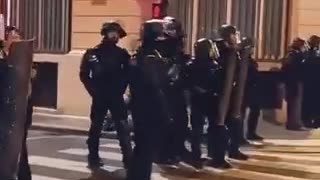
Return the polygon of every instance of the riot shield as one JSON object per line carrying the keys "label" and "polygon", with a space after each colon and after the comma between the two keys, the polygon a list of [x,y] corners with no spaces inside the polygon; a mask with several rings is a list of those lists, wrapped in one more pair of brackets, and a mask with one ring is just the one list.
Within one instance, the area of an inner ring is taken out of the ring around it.
{"label": "riot shield", "polygon": [[246,82],[248,73],[249,61],[249,55],[250,57],[249,49],[245,49],[240,55],[241,60],[237,62],[238,69],[238,73],[236,77],[236,85],[234,91],[234,92],[232,95],[232,107],[231,114],[232,118],[241,119],[241,112],[243,101],[245,90]]}
{"label": "riot shield", "polygon": [[1,117],[0,124],[0,179],[7,180],[11,180],[16,179],[16,175],[19,155],[22,144],[23,137],[25,129],[26,116],[27,102],[27,97],[29,86],[31,66],[32,62],[33,46],[33,40],[28,40],[26,41],[21,41],[13,43],[10,49],[10,53],[8,57],[9,70],[6,78],[7,82],[5,90],[1,96],[4,97],[2,103],[4,103],[2,107],[0,117]]}
{"label": "riot shield", "polygon": [[233,49],[226,53],[228,54],[224,56],[223,61],[225,61],[224,64],[222,78],[223,76],[222,86],[221,84],[222,88],[220,91],[219,102],[217,110],[217,117],[216,121],[217,125],[225,125],[225,122],[227,114],[229,110],[229,108],[232,92],[237,64],[236,50],[234,49]]}

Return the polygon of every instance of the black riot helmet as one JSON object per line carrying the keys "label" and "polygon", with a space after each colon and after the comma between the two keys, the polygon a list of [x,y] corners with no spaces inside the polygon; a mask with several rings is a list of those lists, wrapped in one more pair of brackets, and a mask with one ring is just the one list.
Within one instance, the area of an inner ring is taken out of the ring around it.
{"label": "black riot helmet", "polygon": [[127,36],[127,33],[126,32],[121,26],[118,22],[112,21],[111,22],[107,22],[102,25],[101,32],[100,32],[102,36],[106,37],[107,36],[109,32],[117,32],[119,34],[119,38],[123,38]]}
{"label": "black riot helmet", "polygon": [[236,27],[228,24],[225,24],[220,27],[218,31],[221,38],[226,41],[230,44],[238,44],[240,40],[239,37],[240,39],[239,34],[239,32],[238,32]]}
{"label": "black riot helmet", "polygon": [[164,20],[164,33],[171,38],[177,38],[179,39],[184,37],[184,33],[182,28],[182,24],[175,18],[170,16],[165,16],[163,20]]}
{"label": "black riot helmet", "polygon": [[175,54],[180,48],[183,37],[180,23],[173,18],[169,17],[167,17],[163,19],[154,19],[146,21],[142,26],[141,31],[141,35],[142,47],[145,49],[156,49],[158,50],[166,56],[171,56]]}
{"label": "black riot helmet", "polygon": [[163,23],[164,25],[164,20],[158,19],[153,19],[143,23],[140,34],[142,43],[146,43],[158,41],[165,40],[166,38],[164,35],[164,30]]}
{"label": "black riot helmet", "polygon": [[306,41],[298,37],[296,38],[294,38],[294,39],[290,45],[290,49],[293,50],[302,51],[302,52],[306,50]]}
{"label": "black riot helmet", "polygon": [[206,38],[202,38],[202,39],[197,40],[195,44],[194,43],[195,58],[198,59],[205,59],[216,60],[220,55],[219,56],[219,51],[217,47],[216,43],[211,40]]}
{"label": "black riot helmet", "polygon": [[308,40],[308,45],[309,45],[311,49],[320,49],[320,37],[316,35],[312,35]]}
{"label": "black riot helmet", "polygon": [[141,40],[144,41],[158,41],[170,39],[175,39],[183,37],[183,32],[182,28],[181,23],[176,20],[175,18],[167,16],[163,19],[154,19],[146,21],[143,25],[141,31]]}
{"label": "black riot helmet", "polygon": [[218,32],[222,39],[225,39],[230,38],[228,37],[232,34],[236,34],[237,32],[237,31],[236,27],[231,25],[226,24],[224,25],[223,25],[220,27]]}

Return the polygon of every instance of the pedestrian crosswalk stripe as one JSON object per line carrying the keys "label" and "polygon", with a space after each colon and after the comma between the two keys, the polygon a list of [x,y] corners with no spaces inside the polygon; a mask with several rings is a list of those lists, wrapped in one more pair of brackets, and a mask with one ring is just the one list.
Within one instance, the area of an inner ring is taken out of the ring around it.
{"label": "pedestrian crosswalk stripe", "polygon": [[[73,171],[85,173],[91,173],[91,172],[87,167],[87,163],[76,161],[61,159],[53,158],[38,156],[31,156],[29,159],[30,164],[33,165],[41,166],[46,167],[58,169]],[[117,170],[122,169],[121,167],[111,166],[103,166],[102,169],[112,172]]]}
{"label": "pedestrian crosswalk stripe", "polygon": [[[122,155],[120,153],[110,152],[100,151],[99,154],[102,159],[106,159],[110,160],[121,161],[122,159]],[[81,149],[69,148],[71,149],[67,149],[58,151],[59,153],[63,153],[73,155],[86,156],[88,154],[88,150],[86,149]]]}
{"label": "pedestrian crosswalk stripe", "polygon": [[151,179],[154,180],[169,180],[169,179],[164,177],[159,174],[161,173],[152,173],[152,175]]}
{"label": "pedestrian crosswalk stripe", "polygon": [[105,147],[109,148],[120,149],[120,148],[119,144],[115,143],[109,143],[107,144],[101,145],[101,147]]}
{"label": "pedestrian crosswalk stripe", "polygon": [[65,179],[61,179],[44,176],[38,175],[32,175],[32,180],[67,180]]}

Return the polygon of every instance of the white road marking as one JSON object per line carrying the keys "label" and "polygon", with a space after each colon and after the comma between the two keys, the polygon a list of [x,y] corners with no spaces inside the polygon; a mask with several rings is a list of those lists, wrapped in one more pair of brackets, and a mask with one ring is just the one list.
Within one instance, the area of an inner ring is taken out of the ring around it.
{"label": "white road marking", "polygon": [[[47,135],[49,136],[44,136],[30,137],[29,136],[28,141],[38,140],[47,139],[62,139],[71,138],[82,139],[86,140],[87,138],[86,136],[72,135],[65,135],[61,136],[51,135]],[[110,143],[117,143],[120,141],[113,139],[104,139]]]}
{"label": "white road marking", "polygon": [[161,173],[152,173],[152,175],[151,179],[154,180],[169,180],[169,179],[164,177],[159,174]]}
{"label": "white road marking", "polygon": [[86,116],[80,116],[66,115],[54,114],[46,113],[36,112],[32,114],[35,115],[49,117],[60,118],[64,119],[67,118],[80,120],[85,121],[91,123],[89,122],[90,118]]}
{"label": "white road marking", "polygon": [[38,175],[32,175],[32,179],[35,180],[67,180],[65,179],[61,179],[44,176]]}
{"label": "white road marking", "polygon": [[[53,158],[38,156],[31,156],[29,159],[30,164],[33,165],[37,165],[39,166],[52,168],[66,170],[79,172],[86,173],[91,173],[91,172],[87,167],[87,163],[83,162],[69,160]],[[120,167],[110,166],[109,166],[104,166],[103,169],[112,172],[123,168]]]}
{"label": "white road marking", "polygon": [[[99,154],[101,158],[106,159],[118,161],[121,161],[122,159],[122,154],[120,153],[110,152],[100,151]],[[67,149],[58,151],[59,153],[63,153],[72,155],[87,156],[88,152],[88,150],[87,149],[83,149],[69,148],[71,149]]]}
{"label": "white road marking", "polygon": [[106,144],[99,146],[101,147],[105,147],[109,148],[120,149],[120,148],[119,144],[118,144],[108,143],[110,144]]}

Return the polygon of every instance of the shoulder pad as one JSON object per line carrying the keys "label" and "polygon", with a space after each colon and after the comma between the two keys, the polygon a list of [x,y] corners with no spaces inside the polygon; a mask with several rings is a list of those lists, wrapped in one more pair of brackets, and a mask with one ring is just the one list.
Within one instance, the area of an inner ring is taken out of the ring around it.
{"label": "shoulder pad", "polygon": [[224,40],[221,38],[216,38],[218,39],[213,39],[213,42],[218,43],[222,43]]}
{"label": "shoulder pad", "polygon": [[93,48],[90,49],[87,49],[84,55],[85,58],[86,56],[87,61],[90,62],[96,62],[100,61],[98,59],[98,57],[95,51],[97,50]]}

